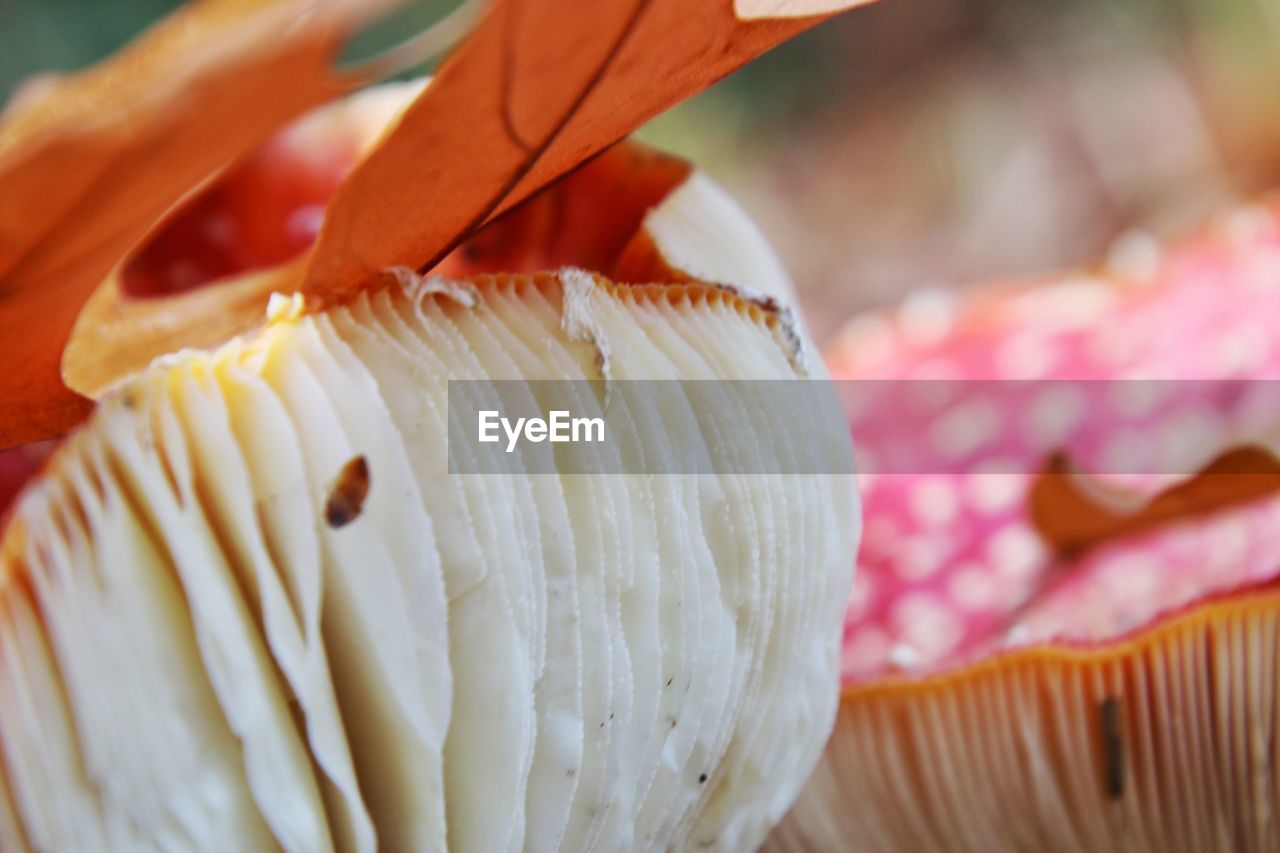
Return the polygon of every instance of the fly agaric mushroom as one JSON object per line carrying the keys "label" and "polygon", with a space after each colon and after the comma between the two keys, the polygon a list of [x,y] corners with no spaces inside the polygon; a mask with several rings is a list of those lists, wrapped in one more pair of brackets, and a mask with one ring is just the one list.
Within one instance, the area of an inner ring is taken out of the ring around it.
{"label": "fly agaric mushroom", "polygon": [[833,737],[805,792],[766,847],[779,850],[1268,850],[1276,844],[1280,790],[1273,733],[1280,716],[1276,653],[1280,606],[1280,497],[1273,456],[1242,471],[1265,479],[1263,492],[1250,492],[1237,474],[1219,474],[1211,500],[1201,477],[1183,482],[1178,511],[1158,525],[1139,511],[1082,550],[1056,537],[1054,520],[1080,527],[1081,515],[1109,516],[1062,478],[1035,474],[1047,453],[1062,447],[1101,483],[1149,497],[1239,442],[1274,440],[1280,417],[1280,353],[1258,321],[1280,311],[1280,206],[1249,207],[1166,254],[1148,237],[1122,239],[1105,271],[1031,286],[989,290],[961,303],[945,294],[921,294],[890,315],[856,319],[829,355],[836,376],[894,380],[877,389],[894,401],[853,414],[854,439],[874,473],[861,481],[866,531],[845,627],[841,709]]}
{"label": "fly agaric mushroom", "polygon": [[[835,713],[839,628],[857,534],[847,432],[839,419],[800,432],[779,420],[749,453],[811,459],[810,475],[740,473],[662,476],[451,475],[447,379],[753,380],[822,378],[788,312],[769,297],[789,286],[774,255],[742,212],[704,176],[632,144],[616,148],[474,235],[427,277],[403,269],[314,309],[302,297],[272,299],[267,325],[228,340],[217,306],[235,321],[297,271],[295,233],[340,172],[371,138],[369,116],[389,121],[404,88],[325,108],[176,208],[96,292],[65,356],[69,381],[99,399],[94,415],[66,439],[14,505],[0,545],[0,839],[5,850],[189,846],[205,849],[527,849],[753,847],[787,810],[817,759]],[[634,430],[657,461],[740,452],[731,413],[698,412],[692,430],[667,434],[682,419],[633,412]],[[298,202],[262,215],[257,191]],[[210,243],[214,237],[267,235],[255,245]],[[524,272],[572,262],[597,271]],[[274,178],[311,181],[290,197]],[[548,211],[571,217],[573,228],[548,224]]]}

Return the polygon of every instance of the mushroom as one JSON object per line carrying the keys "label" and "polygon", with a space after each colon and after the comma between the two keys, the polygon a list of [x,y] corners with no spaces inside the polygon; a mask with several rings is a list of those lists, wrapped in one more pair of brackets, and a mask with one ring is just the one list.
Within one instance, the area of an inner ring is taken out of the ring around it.
{"label": "mushroom", "polygon": [[[861,466],[879,471],[861,479],[866,528],[845,627],[841,707],[835,731],[812,780],[766,850],[1269,850],[1277,839],[1277,621],[1280,616],[1280,499],[1271,492],[1233,505],[1204,506],[1158,526],[1123,530],[1080,553],[1064,552],[1036,529],[1027,504],[1045,455],[1062,447],[1103,485],[1150,497],[1239,442],[1274,440],[1280,402],[1269,379],[1280,369],[1280,350],[1260,322],[1280,311],[1280,206],[1260,204],[1231,215],[1191,240],[1164,250],[1148,236],[1130,236],[1119,243],[1107,266],[1093,273],[983,291],[967,301],[936,293],[919,294],[894,313],[855,320],[828,356],[836,377],[939,382],[879,382],[879,392],[898,395],[892,405],[860,408],[852,417]],[[1178,380],[1261,379],[1237,384]],[[911,441],[915,456],[898,453]]]}
{"label": "mushroom", "polygon": [[[4,849],[477,850],[755,847],[787,810],[816,762],[836,711],[842,602],[846,599],[858,528],[843,418],[814,410],[799,428],[766,405],[643,410],[611,385],[643,380],[807,380],[826,389],[822,368],[785,307],[787,282],[761,234],[709,178],[624,144],[547,192],[590,216],[570,232],[539,232],[537,196],[475,236],[431,275],[392,269],[349,297],[310,306],[304,297],[272,297],[263,324],[227,341],[213,305],[252,304],[287,279],[295,261],[267,251],[265,266],[224,268],[202,287],[168,290],[163,263],[144,298],[122,280],[148,258],[178,258],[204,215],[235,216],[218,182],[191,198],[136,249],[84,314],[68,355],[69,377],[99,399],[89,420],[65,439],[11,508],[0,546],[0,846]],[[562,475],[548,450],[487,470],[474,445],[454,440],[449,379],[484,380],[462,386],[482,406],[505,379],[541,404],[545,383],[588,412],[612,411],[654,467],[621,477],[605,446],[594,470]],[[274,165],[333,141],[322,115],[279,139]],[[361,105],[328,106],[343,146]],[[535,274],[531,268],[583,263],[608,242],[610,260]],[[550,459],[552,476],[523,474],[520,466]],[[209,339],[183,314],[198,302]]]}

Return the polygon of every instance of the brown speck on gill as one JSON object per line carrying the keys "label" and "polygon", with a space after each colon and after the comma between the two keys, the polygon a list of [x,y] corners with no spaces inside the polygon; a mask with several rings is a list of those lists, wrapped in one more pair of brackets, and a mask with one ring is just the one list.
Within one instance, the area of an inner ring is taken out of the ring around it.
{"label": "brown speck on gill", "polygon": [[354,457],[345,464],[331,483],[325,506],[325,519],[330,527],[340,528],[356,519],[360,514],[370,486],[370,476],[367,462],[363,454]]}
{"label": "brown speck on gill", "polygon": [[1118,799],[1123,795],[1125,784],[1125,768],[1120,699],[1112,696],[1104,698],[1099,707],[1099,716],[1104,764],[1105,783],[1107,796],[1111,799]]}

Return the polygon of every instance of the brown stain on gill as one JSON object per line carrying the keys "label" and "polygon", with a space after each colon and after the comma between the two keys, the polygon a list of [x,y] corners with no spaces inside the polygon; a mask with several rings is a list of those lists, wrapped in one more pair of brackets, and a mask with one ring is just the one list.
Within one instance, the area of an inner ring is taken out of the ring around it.
{"label": "brown stain on gill", "polygon": [[328,525],[333,528],[340,528],[353,521],[360,515],[370,487],[370,475],[367,460],[362,454],[354,457],[345,464],[331,483],[325,505],[325,518]]}

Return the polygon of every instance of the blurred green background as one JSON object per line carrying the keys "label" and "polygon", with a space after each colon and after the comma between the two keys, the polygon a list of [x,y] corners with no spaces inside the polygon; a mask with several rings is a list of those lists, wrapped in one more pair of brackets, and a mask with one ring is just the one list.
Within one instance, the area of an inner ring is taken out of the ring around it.
{"label": "blurred green background", "polygon": [[[1210,215],[1280,184],[1280,3],[1275,0],[884,0],[831,21],[779,49],[643,129],[644,138],[689,157],[728,185],[761,223],[793,271],[817,337],[829,340],[848,317],[922,287],[950,288],[1098,261],[1119,238],[1137,232],[1173,236]],[[175,4],[164,0],[0,0],[0,95],[8,96],[28,74],[74,69],[104,56]],[[373,35],[356,49],[365,51],[454,4],[430,0]]]}

